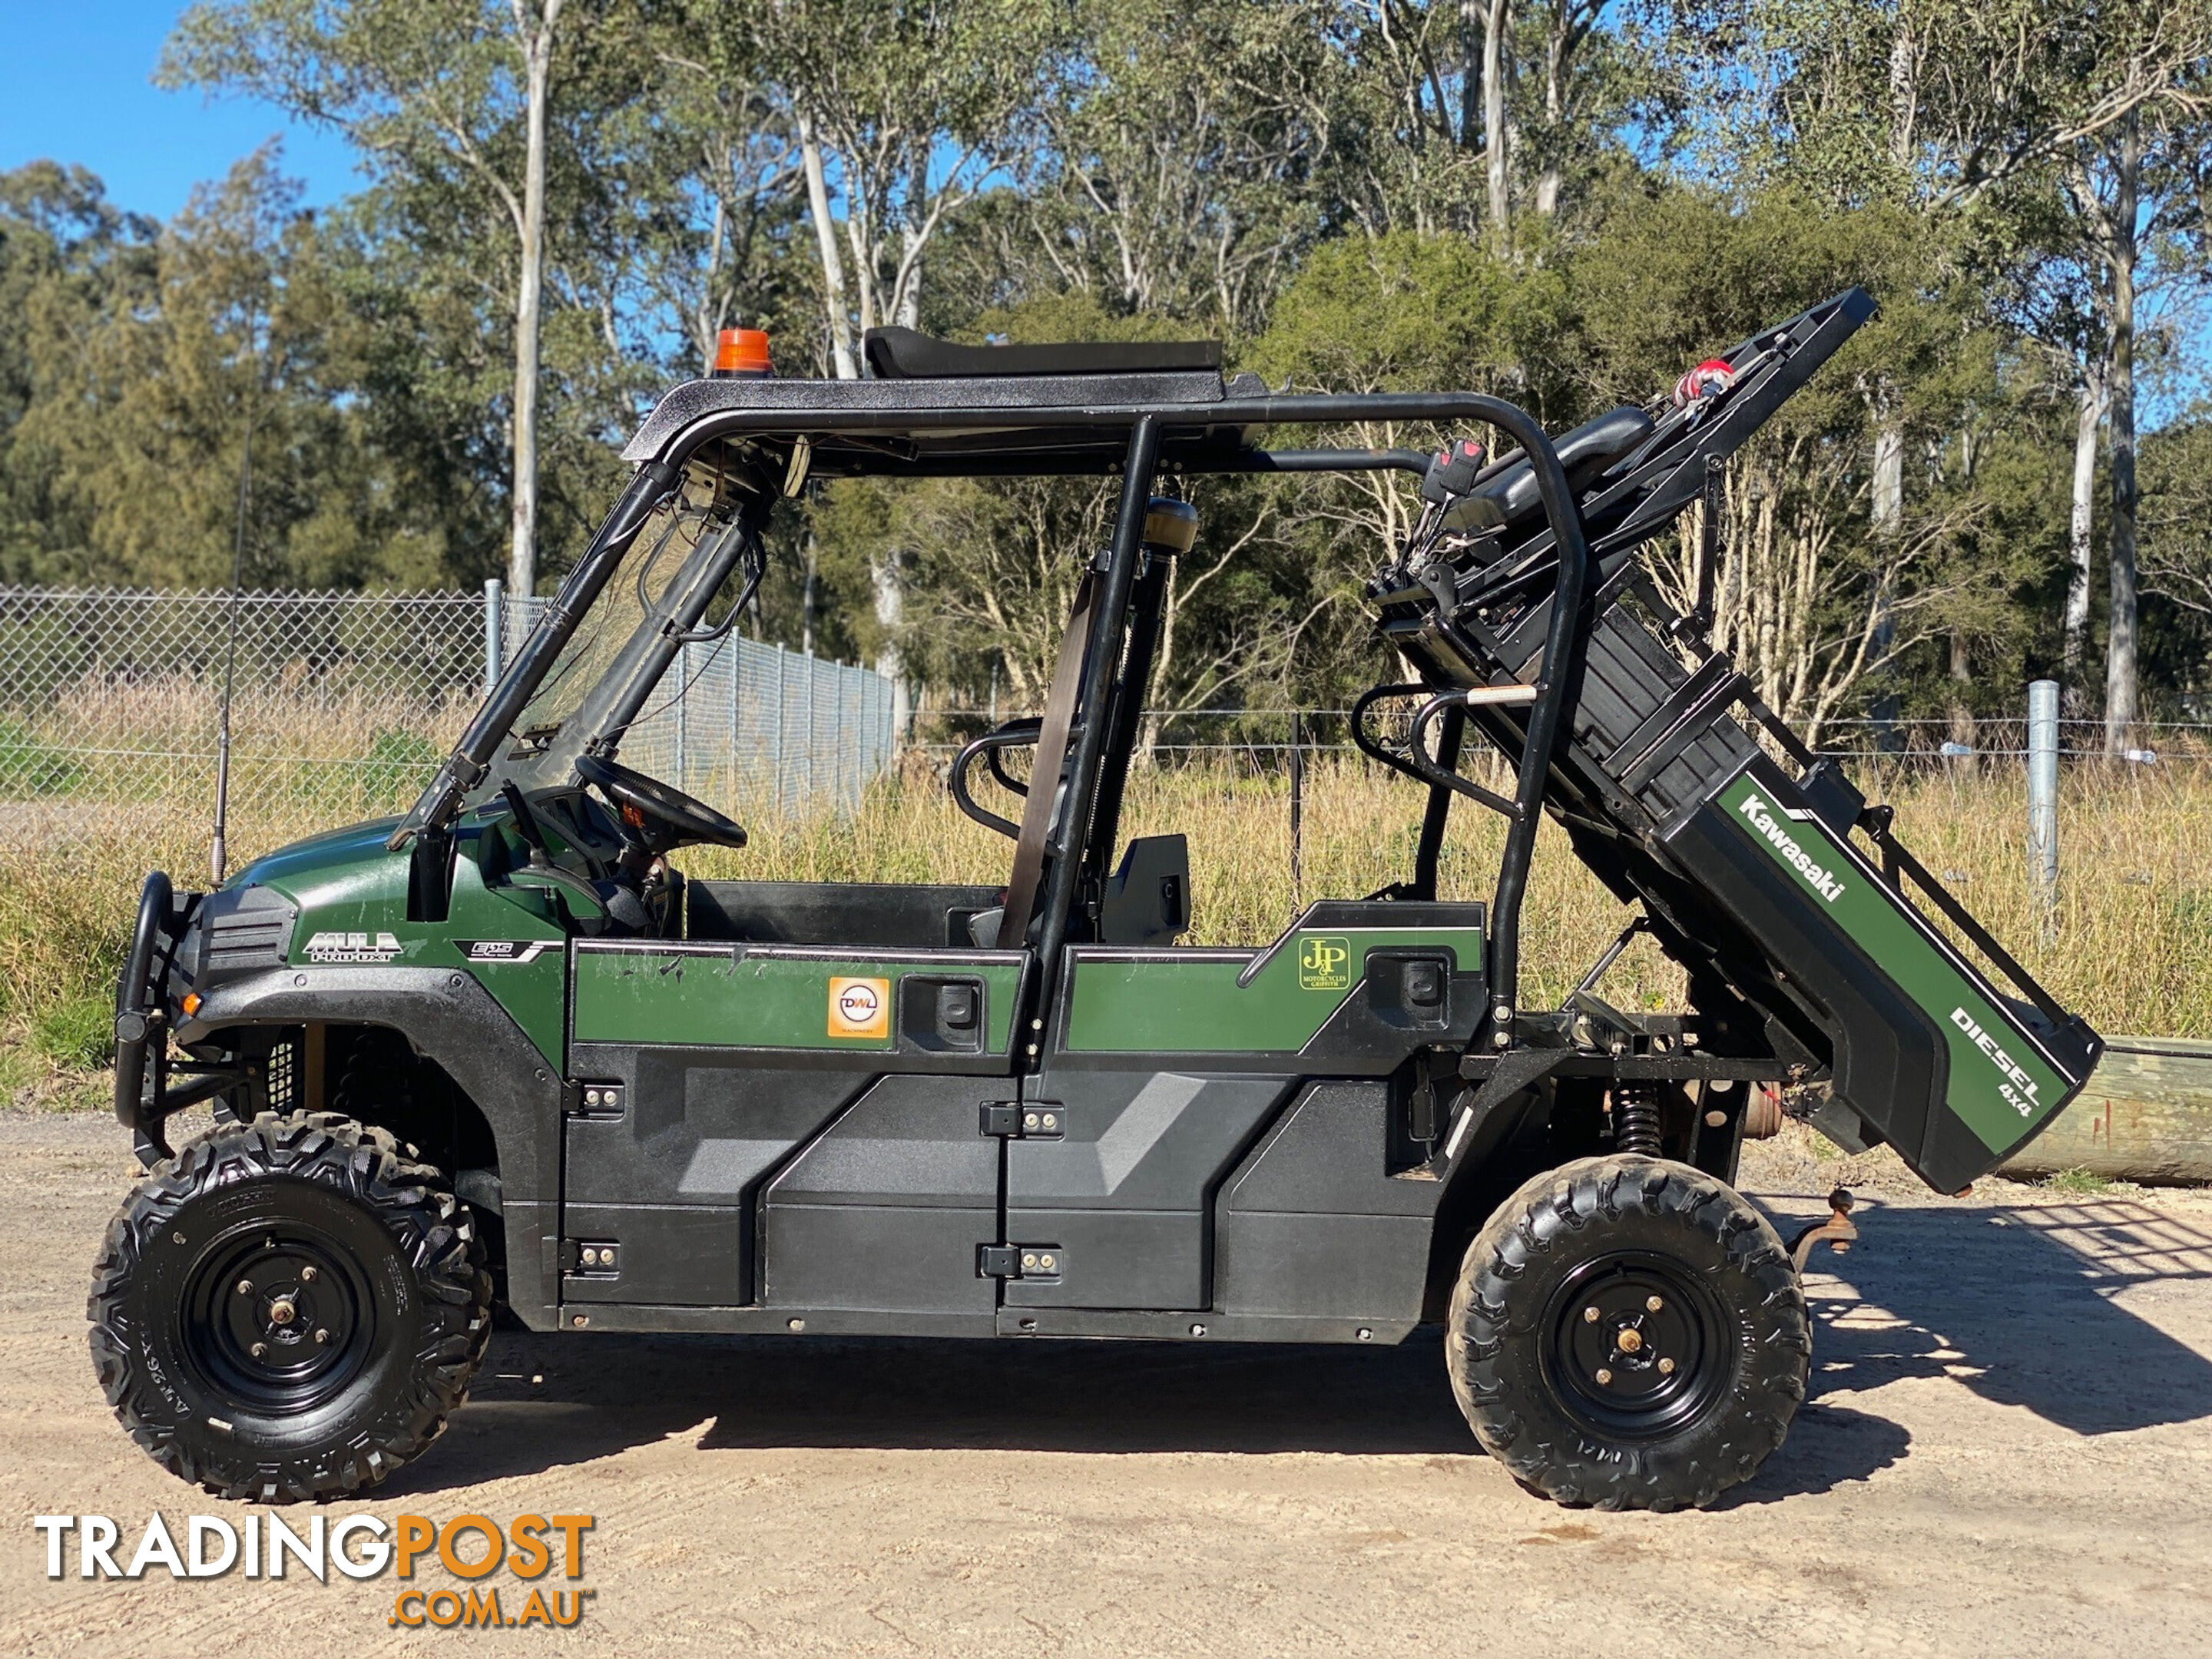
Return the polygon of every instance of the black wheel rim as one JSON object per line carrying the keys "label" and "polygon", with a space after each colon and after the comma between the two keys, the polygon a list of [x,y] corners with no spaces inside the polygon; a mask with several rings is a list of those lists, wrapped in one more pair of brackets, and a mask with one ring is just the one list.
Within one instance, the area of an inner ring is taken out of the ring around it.
{"label": "black wheel rim", "polygon": [[1553,1390],[1572,1416],[1604,1437],[1631,1440],[1656,1439],[1674,1433],[1702,1415],[1724,1390],[1732,1355],[1729,1324],[1717,1298],[1683,1267],[1661,1255],[1614,1252],[1584,1263],[1563,1284],[1547,1309],[1546,1369]]}
{"label": "black wheel rim", "polygon": [[279,1224],[243,1224],[213,1240],[191,1269],[180,1309],[184,1351],[207,1385],[245,1410],[271,1416],[291,1416],[312,1411],[342,1394],[366,1367],[375,1345],[376,1305],[369,1282],[352,1249],[313,1224],[288,1220]]}

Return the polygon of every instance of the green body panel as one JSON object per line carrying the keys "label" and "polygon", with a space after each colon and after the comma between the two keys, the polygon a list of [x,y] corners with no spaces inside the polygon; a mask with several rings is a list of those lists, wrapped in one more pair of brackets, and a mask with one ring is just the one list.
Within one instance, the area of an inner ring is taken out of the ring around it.
{"label": "green body panel", "polygon": [[1905,995],[1926,1012],[1944,1035],[1948,1057],[1945,1104],[1992,1151],[2005,1151],[2020,1141],[2024,1127],[2039,1121],[2069,1086],[2039,1052],[2013,1018],[1999,1010],[1993,996],[1940,942],[1924,921],[1906,908],[1863,858],[1811,816],[1780,811],[1755,780],[1738,778],[1718,797],[1731,823],[1767,852]]}
{"label": "green body panel", "polygon": [[[289,958],[294,963],[351,962],[453,969],[472,974],[515,1020],[548,1062],[562,1070],[566,937],[541,889],[483,884],[477,859],[480,836],[498,831],[465,824],[460,827],[449,915],[442,924],[415,924],[405,920],[409,855],[386,850],[384,843],[397,820],[385,820],[309,838],[259,859],[240,872],[231,885],[269,885],[299,906]],[[467,945],[494,940],[519,947],[502,960],[471,960]]]}
{"label": "green body panel", "polygon": [[1474,928],[1299,931],[1271,949],[1269,958],[1244,985],[1237,982],[1261,952],[1184,951],[1113,953],[1081,946],[1073,952],[1073,999],[1064,1038],[1066,1053],[1297,1053],[1315,1036],[1359,984],[1367,952],[1378,948],[1441,947],[1451,951],[1455,968],[1482,962],[1483,933]]}
{"label": "green body panel", "polygon": [[577,1042],[888,1052],[896,1046],[896,1018],[887,1016],[882,1036],[832,1036],[830,1029],[830,987],[833,978],[888,980],[890,1012],[897,1007],[898,981],[908,975],[972,977],[983,982],[986,1054],[1005,1054],[1009,1046],[1022,959],[1012,952],[986,962],[967,955],[939,958],[925,952],[814,951],[798,947],[688,946],[643,942],[576,951],[573,1036]]}

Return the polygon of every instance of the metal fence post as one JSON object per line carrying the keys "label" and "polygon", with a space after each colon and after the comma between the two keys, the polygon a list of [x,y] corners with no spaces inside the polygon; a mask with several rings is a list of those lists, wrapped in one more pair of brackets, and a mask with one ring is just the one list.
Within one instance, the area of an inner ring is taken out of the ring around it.
{"label": "metal fence post", "polygon": [[503,581],[498,578],[490,578],[484,582],[484,624],[483,629],[484,687],[488,695],[496,684],[502,672],[504,613]]}
{"label": "metal fence post", "polygon": [[2045,940],[2049,944],[2055,930],[2057,889],[2059,872],[2057,831],[2058,732],[2059,686],[2054,680],[2037,680],[2029,686],[2027,734],[2028,837],[2032,882],[2035,890]]}
{"label": "metal fence post", "polygon": [[777,810],[780,816],[786,812],[786,783],[787,763],[785,737],[786,682],[787,653],[780,644],[775,646],[776,690],[773,763],[775,770]]}

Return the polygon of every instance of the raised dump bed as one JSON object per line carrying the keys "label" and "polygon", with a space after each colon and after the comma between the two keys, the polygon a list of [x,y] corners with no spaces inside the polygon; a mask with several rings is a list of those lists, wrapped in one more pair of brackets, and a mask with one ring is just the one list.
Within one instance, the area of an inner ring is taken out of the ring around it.
{"label": "raised dump bed", "polygon": [[[1545,803],[1592,868],[1625,900],[1639,903],[1661,945],[1686,967],[1711,1049],[1796,1057],[1808,1077],[1826,1076],[1830,1097],[1812,1121],[1848,1149],[1887,1141],[1935,1188],[1954,1192],[2003,1161],[2082,1088],[2100,1052],[2098,1035],[2054,1002],[1891,834],[1889,809],[1869,806],[1833,761],[1815,757],[1762,705],[1730,658],[1706,640],[1722,464],[1875,308],[1856,289],[1700,365],[1659,416],[1620,410],[1561,440],[1558,449],[1579,495],[1590,554],[1587,624],[1555,671],[1575,681]],[[1432,509],[1404,557],[1374,584],[1385,632],[1438,692],[1421,714],[1410,769],[1432,779],[1443,758],[1425,747],[1439,709],[1469,720],[1510,757],[1522,755],[1534,703],[1510,700],[1510,687],[1551,684],[1557,550],[1516,457],[1504,458]],[[1656,591],[1634,550],[1708,496],[1698,599],[1685,616]]]}

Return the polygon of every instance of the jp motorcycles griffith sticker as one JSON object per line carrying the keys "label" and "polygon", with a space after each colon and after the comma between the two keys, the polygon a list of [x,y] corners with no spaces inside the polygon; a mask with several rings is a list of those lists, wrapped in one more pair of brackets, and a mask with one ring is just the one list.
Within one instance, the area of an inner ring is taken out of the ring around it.
{"label": "jp motorcycles griffith sticker", "polygon": [[456,944],[466,961],[473,964],[527,963],[561,941],[543,939],[526,940],[492,939],[489,940],[457,940]]}

